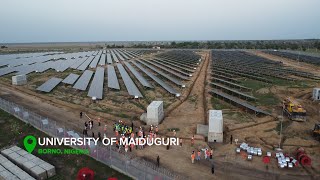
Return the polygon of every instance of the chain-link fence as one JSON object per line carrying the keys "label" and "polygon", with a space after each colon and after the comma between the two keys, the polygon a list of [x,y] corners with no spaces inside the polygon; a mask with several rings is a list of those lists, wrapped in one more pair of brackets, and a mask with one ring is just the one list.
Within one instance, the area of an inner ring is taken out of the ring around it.
{"label": "chain-link fence", "polygon": [[[159,180],[182,179],[186,179],[186,177],[183,177],[163,167],[158,167],[152,162],[136,157],[132,154],[126,153],[123,151],[119,151],[116,147],[112,146],[104,146],[100,143],[96,146],[92,146],[72,147],[78,149],[80,148],[89,150],[89,156],[119,171],[135,179],[148,180]],[[57,122],[48,118],[45,118],[21,106],[11,102],[5,100],[0,98],[0,108],[9,113],[13,115],[19,119],[27,123],[53,137],[63,138],[64,137],[80,137],[78,132],[63,125],[58,124]],[[111,134],[107,134],[108,138],[112,136]]]}

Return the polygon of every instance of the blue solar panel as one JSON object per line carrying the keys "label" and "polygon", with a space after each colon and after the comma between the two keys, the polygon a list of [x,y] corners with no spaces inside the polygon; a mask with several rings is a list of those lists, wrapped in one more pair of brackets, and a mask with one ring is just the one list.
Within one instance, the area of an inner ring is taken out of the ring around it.
{"label": "blue solar panel", "polygon": [[117,89],[119,90],[120,88],[118,80],[116,74],[114,67],[110,65],[106,66],[108,67],[108,87],[110,88]]}
{"label": "blue solar panel", "polygon": [[89,89],[88,96],[91,97],[96,97],[98,99],[102,99],[103,97],[103,92],[104,76],[104,71],[105,71],[103,67],[97,67],[95,74]]}
{"label": "blue solar panel", "polygon": [[91,78],[93,74],[93,71],[87,70],[81,75],[81,76],[73,87],[73,88],[85,91],[86,90]]}

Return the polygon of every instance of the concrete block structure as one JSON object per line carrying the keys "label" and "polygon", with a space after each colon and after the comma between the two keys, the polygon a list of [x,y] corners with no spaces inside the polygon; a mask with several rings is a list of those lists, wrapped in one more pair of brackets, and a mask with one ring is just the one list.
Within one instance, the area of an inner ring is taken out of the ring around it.
{"label": "concrete block structure", "polygon": [[5,179],[9,179],[16,180],[14,179],[20,180],[18,179],[29,180],[34,180],[34,178],[32,177],[27,173],[21,169],[4,156],[0,154],[0,180],[1,178]]}
{"label": "concrete block structure", "polygon": [[197,134],[204,135],[202,136],[207,137],[208,136],[208,132],[209,126],[207,125],[197,124]]}
{"label": "concrete block structure", "polygon": [[222,110],[209,110],[209,123],[208,138],[208,142],[223,142],[223,119]]}
{"label": "concrete block structure", "polygon": [[[30,180],[35,178],[38,179],[42,180],[43,179],[47,179],[52,177],[56,174],[55,167],[32,154],[30,154],[24,150],[16,146],[12,147],[7,149],[5,149],[1,151],[0,160],[0,165],[5,168],[8,172],[4,171],[4,175],[3,176],[0,172],[0,176],[9,177],[11,178],[11,174],[16,175],[11,179],[23,179]],[[1,166],[0,169],[1,171]]]}
{"label": "concrete block structure", "polygon": [[316,101],[320,101],[320,88],[314,88],[313,90],[312,99]]}
{"label": "concrete block structure", "polygon": [[27,79],[26,75],[15,75],[17,76],[12,76],[12,85],[25,85],[27,83]]}
{"label": "concrete block structure", "polygon": [[163,101],[153,101],[147,108],[147,116],[146,121],[147,125],[157,125],[163,120],[164,116],[163,105]]}

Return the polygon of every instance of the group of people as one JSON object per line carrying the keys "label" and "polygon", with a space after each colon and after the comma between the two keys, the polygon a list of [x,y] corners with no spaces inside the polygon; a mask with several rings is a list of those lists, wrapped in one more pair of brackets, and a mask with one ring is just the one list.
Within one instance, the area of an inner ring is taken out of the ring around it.
{"label": "group of people", "polygon": [[204,157],[205,160],[207,160],[211,161],[211,171],[213,175],[214,173],[214,164],[212,158],[213,160],[213,149],[211,148],[210,150],[206,148],[207,149],[202,149],[195,152],[194,150],[191,155],[191,159],[192,165],[196,159],[196,161],[200,161],[202,158],[200,157]]}
{"label": "group of people", "polygon": [[[113,131],[115,132],[115,136],[123,139],[128,138],[128,142],[130,142],[130,139],[133,138],[137,137],[138,138],[145,138],[146,140],[148,139],[150,140],[157,137],[159,129],[156,125],[155,127],[151,125],[147,132],[149,133],[146,133],[143,127],[136,128],[134,132],[133,122],[131,125],[131,127],[127,126],[123,121],[119,120],[119,122],[113,124]],[[124,148],[125,152],[128,152],[129,149],[130,153],[134,148],[135,146],[135,149],[142,149],[147,145],[131,144],[121,146]],[[116,146],[120,152],[121,147],[119,144],[119,140],[116,141]]]}
{"label": "group of people", "polygon": [[191,162],[194,163],[194,160],[200,161],[202,156],[202,153],[205,160],[213,159],[212,158],[213,154],[213,150],[211,147],[211,150],[207,149],[201,149],[200,151],[200,149],[197,151],[192,151],[191,158]]}
{"label": "group of people", "polygon": [[[89,136],[88,134],[88,130],[92,130],[93,128],[94,122],[91,118],[88,122],[86,121],[85,120],[83,132],[83,136]],[[102,125],[101,124],[101,121],[99,117],[97,121],[98,122],[98,126]],[[98,138],[101,139],[101,134],[102,133],[98,132]],[[83,112],[80,112],[80,118],[84,117],[83,116]],[[95,137],[95,135],[93,131],[92,132],[92,137]],[[106,126],[108,125],[105,125],[105,132],[106,134]],[[104,133],[104,137],[106,137],[106,136]]]}

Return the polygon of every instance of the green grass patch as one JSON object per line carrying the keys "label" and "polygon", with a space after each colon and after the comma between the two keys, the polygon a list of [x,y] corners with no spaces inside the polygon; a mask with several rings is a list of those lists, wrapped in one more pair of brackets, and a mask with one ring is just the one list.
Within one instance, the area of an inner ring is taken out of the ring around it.
{"label": "green grass patch", "polygon": [[279,98],[272,93],[262,94],[257,93],[253,93],[254,97],[258,98],[258,102],[257,100],[254,104],[258,105],[267,106],[271,106],[279,104],[280,102]]}
{"label": "green grass patch", "polygon": [[218,110],[227,109],[231,109],[232,107],[232,105],[228,104],[217,98],[212,97],[211,99],[211,103],[213,108]]}
{"label": "green grass patch", "polygon": [[252,120],[252,118],[247,114],[236,112],[224,112],[223,116],[229,119],[231,119],[235,120],[239,123],[244,123],[253,121]]}
{"label": "green grass patch", "polygon": [[271,84],[266,83],[259,81],[246,78],[246,79],[241,80],[240,85],[250,88],[254,91],[258,90],[262,88],[271,87]]}
{"label": "green grass patch", "polygon": [[[38,146],[33,153],[33,154],[56,167],[56,171],[57,175],[50,179],[57,179],[72,180],[76,179],[77,174],[80,169],[84,167],[87,167],[91,169],[95,172],[95,179],[107,179],[110,177],[115,177],[119,179],[123,180],[132,179],[122,174],[107,166],[102,163],[95,160],[86,155],[39,155],[37,152]],[[49,137],[49,136],[40,131],[36,129],[30,125],[23,122],[11,115],[1,110],[0,111],[0,149],[12,145],[16,145],[23,148],[23,140],[26,135],[33,135],[36,137]],[[71,147],[59,146],[48,146],[47,148],[55,148],[68,149]]]}

